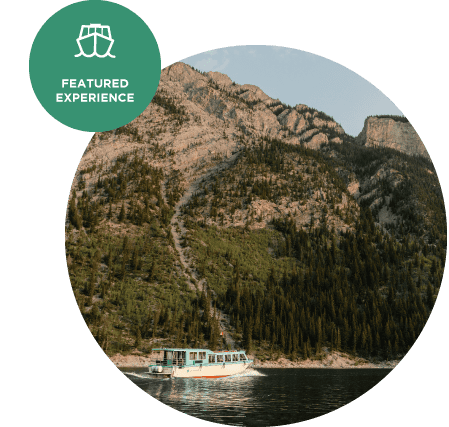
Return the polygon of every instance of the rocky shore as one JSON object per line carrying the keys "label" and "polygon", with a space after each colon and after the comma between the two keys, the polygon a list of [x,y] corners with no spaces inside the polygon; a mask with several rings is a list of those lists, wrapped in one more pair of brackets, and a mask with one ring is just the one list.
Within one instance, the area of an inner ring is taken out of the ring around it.
{"label": "rocky shore", "polygon": [[354,369],[352,368],[372,369],[393,368],[397,366],[400,360],[391,360],[387,361],[383,360],[376,361],[355,357],[339,352],[332,352],[334,353],[329,353],[321,360],[302,360],[292,361],[284,358],[280,358],[276,361],[261,361],[256,358],[254,364],[254,368],[319,368],[342,369]]}
{"label": "rocky shore", "polygon": [[138,354],[131,354],[124,356],[118,353],[109,358],[117,367],[148,367],[151,363],[150,357],[143,356]]}
{"label": "rocky shore", "polygon": [[[262,361],[249,355],[249,358],[254,359],[254,368],[317,368],[340,369],[353,369],[355,368],[370,369],[395,368],[401,360],[391,360],[387,361],[383,360],[375,361],[351,356],[347,354],[338,352],[329,352],[320,360],[302,360],[292,361],[281,357],[277,360]],[[146,367],[151,363],[149,357],[134,353],[125,356],[120,354],[113,355],[110,359],[117,367],[122,368],[138,367],[141,368]]]}

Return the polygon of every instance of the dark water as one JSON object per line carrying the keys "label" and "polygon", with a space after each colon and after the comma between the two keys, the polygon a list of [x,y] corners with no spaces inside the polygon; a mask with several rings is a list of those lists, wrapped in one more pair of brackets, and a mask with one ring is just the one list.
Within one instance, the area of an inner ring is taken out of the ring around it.
{"label": "dark water", "polygon": [[384,378],[392,369],[352,369],[348,370],[326,369],[258,369],[247,375],[217,379],[151,379],[146,376],[147,368],[122,369],[128,378],[143,390],[165,404],[182,412],[198,418],[222,424],[248,426],[270,426],[283,425],[308,420],[325,414],[341,407],[361,396]]}

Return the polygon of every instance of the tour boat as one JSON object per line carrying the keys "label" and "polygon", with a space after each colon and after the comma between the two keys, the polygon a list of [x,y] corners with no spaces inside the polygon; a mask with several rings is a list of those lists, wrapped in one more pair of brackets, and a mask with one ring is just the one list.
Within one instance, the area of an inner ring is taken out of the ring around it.
{"label": "tour boat", "polygon": [[152,350],[154,364],[149,366],[149,373],[152,377],[171,378],[220,378],[242,373],[253,363],[253,360],[249,360],[244,351],[214,351],[203,349],[160,348]]}

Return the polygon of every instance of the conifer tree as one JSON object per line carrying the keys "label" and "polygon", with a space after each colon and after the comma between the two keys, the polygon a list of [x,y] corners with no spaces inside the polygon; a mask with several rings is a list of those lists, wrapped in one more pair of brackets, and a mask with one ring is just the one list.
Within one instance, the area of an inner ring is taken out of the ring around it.
{"label": "conifer tree", "polygon": [[109,205],[108,216],[107,214],[108,219],[112,219],[112,203],[110,203]]}
{"label": "conifer tree", "polygon": [[126,215],[126,211],[125,206],[123,201],[122,204],[118,219],[120,223],[121,222],[124,222]]}
{"label": "conifer tree", "polygon": [[433,295],[433,291],[432,286],[430,282],[428,282],[426,292],[426,303],[430,310],[433,308],[434,300]]}

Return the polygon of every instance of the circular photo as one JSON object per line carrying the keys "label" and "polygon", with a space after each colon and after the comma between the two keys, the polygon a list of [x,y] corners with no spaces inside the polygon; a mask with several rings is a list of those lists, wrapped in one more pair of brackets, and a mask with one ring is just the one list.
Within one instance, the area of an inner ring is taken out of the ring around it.
{"label": "circular photo", "polygon": [[437,297],[445,264],[447,231],[444,202],[436,171],[421,139],[402,112],[369,82],[339,64],[303,51],[271,46],[238,46],[202,53],[163,69],[157,93],[145,111],[131,123],[114,130],[95,134],[81,159],[70,192],[65,229],[67,264],[75,298],[86,324],[100,346],[114,364],[142,390],[167,405],[189,415],[225,425],[272,426],[295,423],[324,415],[358,398],[387,376],[409,351],[424,328]]}

